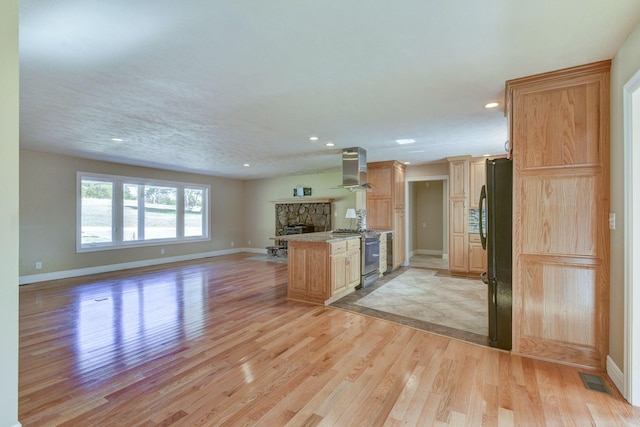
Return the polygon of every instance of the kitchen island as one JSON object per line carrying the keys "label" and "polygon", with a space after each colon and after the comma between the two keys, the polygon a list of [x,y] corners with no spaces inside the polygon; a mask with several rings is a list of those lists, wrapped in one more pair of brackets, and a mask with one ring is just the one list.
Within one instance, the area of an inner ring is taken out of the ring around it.
{"label": "kitchen island", "polygon": [[360,253],[361,239],[358,234],[348,235],[336,235],[329,232],[318,232],[272,237],[273,240],[287,241],[288,249],[288,291],[287,295],[289,299],[327,305],[344,296],[354,291],[360,282],[361,257]]}

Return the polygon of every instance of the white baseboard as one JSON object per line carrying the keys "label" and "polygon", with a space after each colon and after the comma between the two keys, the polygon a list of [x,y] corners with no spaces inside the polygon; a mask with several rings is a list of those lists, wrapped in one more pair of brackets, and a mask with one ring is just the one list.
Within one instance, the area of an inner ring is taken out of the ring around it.
{"label": "white baseboard", "polygon": [[134,268],[151,266],[183,261],[212,257],[243,252],[266,254],[266,249],[254,248],[236,248],[232,249],[222,250],[171,257],[167,257],[145,260],[85,268],[23,276],[19,276],[19,284],[21,285],[46,281],[62,279],[81,276],[115,271]]}
{"label": "white baseboard", "polygon": [[[619,391],[624,395],[624,377],[623,373],[619,367],[613,361],[610,356],[607,356],[606,363],[606,367],[607,373],[610,378]],[[627,398],[627,396],[624,397]]]}

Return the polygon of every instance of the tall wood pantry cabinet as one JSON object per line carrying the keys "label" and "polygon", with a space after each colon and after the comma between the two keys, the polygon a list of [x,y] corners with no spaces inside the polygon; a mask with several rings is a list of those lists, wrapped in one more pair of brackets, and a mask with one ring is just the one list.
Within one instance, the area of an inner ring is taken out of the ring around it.
{"label": "tall wood pantry cabinet", "polygon": [[405,249],[405,165],[397,161],[388,161],[384,162],[375,162],[367,164],[367,179],[373,190],[366,193],[367,219],[367,228],[382,231],[393,231],[393,269],[397,268],[403,264],[406,258]]}
{"label": "tall wood pantry cabinet", "polygon": [[449,157],[449,270],[454,273],[479,275],[487,269],[487,253],[482,247],[478,230],[471,230],[469,226],[472,212],[476,216],[481,188],[485,181],[485,164],[486,158],[472,158],[468,156]]}
{"label": "tall wood pantry cabinet", "polygon": [[469,211],[468,209],[469,177],[469,156],[463,156],[461,157],[449,158],[449,270],[454,273],[467,273],[469,264],[468,259],[469,232],[468,234]]}
{"label": "tall wood pantry cabinet", "polygon": [[609,239],[608,218],[610,190],[609,185],[609,102],[610,60],[509,81],[506,85],[507,109],[514,167],[513,316],[513,352],[538,358],[605,369],[609,334]]}

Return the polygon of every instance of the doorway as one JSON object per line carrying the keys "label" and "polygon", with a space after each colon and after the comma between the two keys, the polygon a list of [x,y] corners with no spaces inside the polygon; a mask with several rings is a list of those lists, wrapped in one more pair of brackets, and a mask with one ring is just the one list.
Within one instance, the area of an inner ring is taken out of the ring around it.
{"label": "doorway", "polygon": [[625,240],[625,332],[624,388],[623,392],[626,398],[632,405],[640,406],[640,315],[637,310],[640,304],[640,239],[640,172],[636,166],[640,163],[640,70],[635,75],[624,87],[624,125],[625,133],[624,142],[625,174]]}
{"label": "doorway", "polygon": [[407,226],[407,246],[408,262],[410,267],[422,267],[448,271],[448,179],[439,176],[425,178],[408,182],[408,204],[409,208]]}

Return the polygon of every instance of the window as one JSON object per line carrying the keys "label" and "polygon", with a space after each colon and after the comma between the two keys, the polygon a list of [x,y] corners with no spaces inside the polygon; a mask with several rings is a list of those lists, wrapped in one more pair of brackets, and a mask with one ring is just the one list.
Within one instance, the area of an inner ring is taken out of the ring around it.
{"label": "window", "polygon": [[209,186],[162,181],[153,181],[136,178],[93,174],[78,172],[77,177],[78,194],[77,237],[77,251],[80,252],[157,244],[178,243],[188,241],[209,240],[208,225],[208,205]]}

